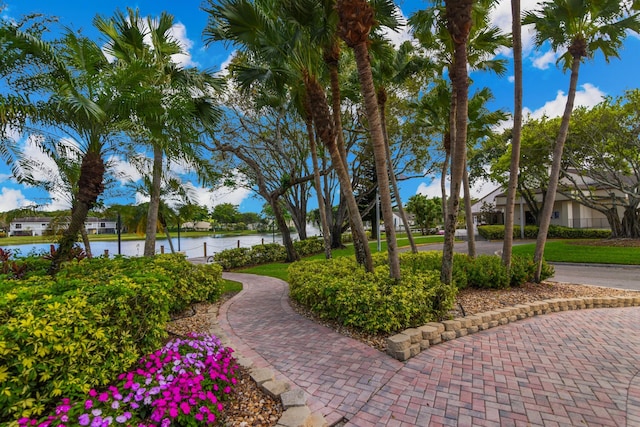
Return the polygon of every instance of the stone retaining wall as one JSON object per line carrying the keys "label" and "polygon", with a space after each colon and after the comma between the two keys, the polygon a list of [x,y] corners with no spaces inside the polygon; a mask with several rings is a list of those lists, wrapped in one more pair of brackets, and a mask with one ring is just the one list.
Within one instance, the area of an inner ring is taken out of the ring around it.
{"label": "stone retaining wall", "polygon": [[405,361],[417,355],[422,351],[434,345],[473,333],[538,315],[561,311],[594,308],[614,308],[640,306],[640,296],[621,296],[617,297],[596,297],[557,299],[552,299],[518,305],[445,321],[428,323],[420,327],[407,329],[397,334],[387,338],[387,353],[398,360]]}

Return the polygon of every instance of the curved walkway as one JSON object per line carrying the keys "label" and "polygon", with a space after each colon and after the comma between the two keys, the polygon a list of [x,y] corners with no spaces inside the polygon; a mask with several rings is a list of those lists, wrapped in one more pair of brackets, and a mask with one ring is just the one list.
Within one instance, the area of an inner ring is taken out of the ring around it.
{"label": "curved walkway", "polygon": [[276,371],[276,377],[304,391],[311,411],[319,411],[330,425],[346,419],[349,426],[435,426],[439,425],[480,426],[508,425],[543,426],[591,425],[596,426],[640,426],[640,308],[598,309],[560,312],[526,319],[444,343],[430,348],[404,363],[296,314],[289,306],[287,284],[279,279],[238,273],[224,273],[224,277],[244,283],[244,290],[221,307],[218,320],[234,348],[258,367],[268,367]]}

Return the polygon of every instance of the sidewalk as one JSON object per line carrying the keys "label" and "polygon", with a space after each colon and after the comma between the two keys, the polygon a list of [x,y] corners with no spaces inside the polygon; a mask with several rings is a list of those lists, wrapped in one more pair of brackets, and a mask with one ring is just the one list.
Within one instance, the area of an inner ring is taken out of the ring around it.
{"label": "sidewalk", "polygon": [[225,278],[242,282],[245,290],[220,307],[219,322],[235,350],[259,367],[268,367],[276,372],[276,377],[304,391],[311,411],[322,413],[329,425],[345,420],[349,426],[360,427],[374,426],[503,425],[547,426],[554,425],[632,426],[640,424],[640,308],[598,309],[563,312],[534,317],[437,345],[404,363],[296,314],[289,306],[287,284],[279,279],[238,273],[224,273]]}

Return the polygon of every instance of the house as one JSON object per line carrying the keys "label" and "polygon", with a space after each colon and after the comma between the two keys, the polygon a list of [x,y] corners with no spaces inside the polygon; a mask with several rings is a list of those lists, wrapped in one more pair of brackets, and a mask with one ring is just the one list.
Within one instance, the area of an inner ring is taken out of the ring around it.
{"label": "house", "polygon": [[[10,223],[9,236],[40,236],[53,233],[55,228],[64,228],[68,226],[68,219],[54,223],[55,218],[49,217],[25,217],[21,218],[16,218]],[[116,220],[104,219],[93,217],[88,217],[85,223],[85,227],[88,234],[115,234],[117,231],[117,224]]]}
{"label": "house", "polygon": [[[610,225],[604,214],[570,198],[567,194],[578,190],[571,190],[567,181],[563,181],[564,187],[569,189],[562,193],[557,191],[551,218],[551,225],[563,226],[573,228],[588,228],[609,229]],[[488,195],[479,200],[472,209],[474,213],[474,220],[478,223],[503,224],[504,220],[498,220],[494,222],[482,221],[485,216],[481,211],[482,202],[488,203],[487,200],[493,199],[494,211],[492,213],[494,218],[503,218],[506,206],[507,195],[505,189],[498,188]],[[584,187],[589,190],[592,199],[596,200],[605,205],[615,206],[620,217],[623,213],[623,207],[615,202],[618,200],[622,200],[626,197],[621,191],[611,188],[599,187],[595,186]],[[535,225],[535,218],[522,198],[517,196],[514,214],[514,225]],[[540,191],[535,194],[535,199],[538,204],[542,204],[544,194]]]}
{"label": "house", "polygon": [[[402,219],[401,215],[399,213],[394,211],[393,214],[393,226],[396,231],[404,231],[404,222]],[[415,217],[413,214],[405,213],[410,227],[413,227],[415,224]]]}

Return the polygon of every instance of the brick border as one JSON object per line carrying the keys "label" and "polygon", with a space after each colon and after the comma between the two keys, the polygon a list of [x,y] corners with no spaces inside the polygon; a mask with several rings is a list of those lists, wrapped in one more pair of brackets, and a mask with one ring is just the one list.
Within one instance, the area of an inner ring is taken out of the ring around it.
{"label": "brick border", "polygon": [[439,322],[431,322],[416,328],[410,328],[387,338],[387,354],[400,361],[405,361],[417,355],[422,351],[434,345],[470,334],[538,315],[570,310],[598,308],[615,308],[640,306],[640,296],[619,296],[612,297],[556,298],[518,305]]}

